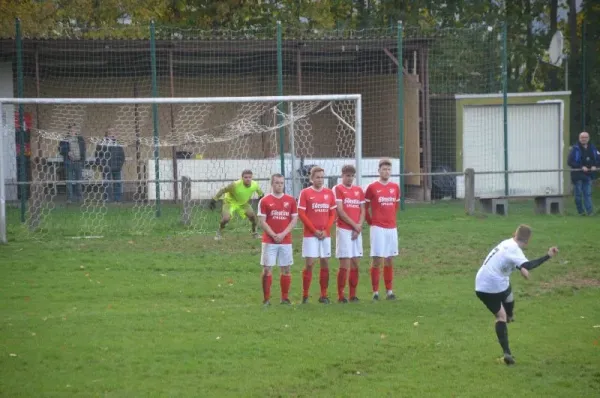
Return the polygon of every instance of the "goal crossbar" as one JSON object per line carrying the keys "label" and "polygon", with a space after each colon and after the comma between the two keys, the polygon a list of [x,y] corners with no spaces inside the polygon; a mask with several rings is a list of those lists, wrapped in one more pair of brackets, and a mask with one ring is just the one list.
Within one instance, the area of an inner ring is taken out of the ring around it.
{"label": "goal crossbar", "polygon": [[207,103],[238,103],[261,102],[288,102],[311,101],[342,101],[347,100],[360,102],[362,98],[362,94],[341,94],[339,95],[300,95],[278,96],[259,96],[237,97],[157,97],[105,98],[20,98],[0,97],[0,104],[89,104],[162,104],[184,104]]}

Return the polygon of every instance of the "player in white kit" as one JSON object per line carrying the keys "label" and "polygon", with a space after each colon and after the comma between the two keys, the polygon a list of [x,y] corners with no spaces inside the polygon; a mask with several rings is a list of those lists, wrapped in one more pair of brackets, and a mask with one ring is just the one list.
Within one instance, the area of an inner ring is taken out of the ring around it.
{"label": "player in white kit", "polygon": [[513,238],[507,239],[501,242],[490,251],[477,273],[475,280],[475,287],[476,295],[495,316],[495,330],[504,354],[504,362],[508,365],[513,365],[515,361],[509,348],[507,323],[513,321],[514,299],[510,283],[510,274],[518,269],[524,278],[529,279],[529,271],[537,267],[558,253],[558,249],[554,247],[549,248],[546,255],[531,261],[526,258],[522,250],[526,247],[531,237],[532,232],[530,227],[526,225],[520,225],[514,234]]}

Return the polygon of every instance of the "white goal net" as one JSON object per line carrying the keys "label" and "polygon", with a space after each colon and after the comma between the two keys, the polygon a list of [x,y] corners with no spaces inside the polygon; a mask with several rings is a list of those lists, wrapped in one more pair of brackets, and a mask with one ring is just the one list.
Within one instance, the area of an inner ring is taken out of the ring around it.
{"label": "white goal net", "polygon": [[[361,135],[361,95],[322,95],[312,96],[192,98],[0,99],[3,118],[2,153],[20,153],[22,136],[26,137],[26,158],[14,156],[0,164],[3,202],[8,204],[6,220],[22,233],[32,236],[60,236],[95,237],[128,234],[163,233],[213,233],[218,227],[221,208],[209,211],[208,203],[219,189],[240,178],[243,170],[250,169],[264,192],[269,192],[269,178],[274,173],[283,173],[286,178],[286,192],[295,195],[308,184],[307,174],[312,164],[325,167],[329,185],[336,184],[343,165],[351,163],[360,171]],[[19,103],[23,105],[23,112],[34,115],[32,124],[21,131],[11,124]],[[239,217],[233,217],[228,230],[247,230],[248,224]]]}

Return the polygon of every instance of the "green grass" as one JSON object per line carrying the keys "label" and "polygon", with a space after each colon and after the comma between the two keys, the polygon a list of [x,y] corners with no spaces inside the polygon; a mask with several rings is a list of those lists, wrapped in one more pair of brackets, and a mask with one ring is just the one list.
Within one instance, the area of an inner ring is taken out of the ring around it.
{"label": "green grass", "polygon": [[[292,288],[293,305],[263,308],[258,266],[260,243],[241,232],[226,234],[221,243],[178,226],[176,208],[168,208],[158,224],[141,236],[124,208],[110,209],[105,220],[117,222],[103,231],[104,239],[65,239],[78,233],[79,215],[62,208],[54,210],[55,221],[39,239],[30,239],[17,225],[19,212],[10,208],[9,245],[0,248],[0,394],[4,396],[194,396],[303,396],[310,397],[359,396],[532,396],[596,396],[600,390],[600,327],[600,272],[598,256],[600,217],[533,216],[529,204],[515,205],[510,216],[466,217],[460,204],[442,203],[409,207],[399,218],[401,253],[396,263],[395,289],[398,301],[371,303],[366,257],[361,267],[358,304],[318,305],[318,279],[313,280],[311,305],[298,305],[301,291],[300,235],[296,233]],[[516,300],[516,322],[509,325],[509,338],[518,364],[510,368],[498,362],[501,351],[495,336],[492,317],[474,295],[474,276],[483,257],[496,242],[510,235],[521,221],[533,226],[535,234],[526,254],[533,258],[542,255],[550,245],[558,244],[560,255],[533,271],[529,282],[514,274],[512,279]],[[335,272],[331,272],[330,297],[335,298]],[[277,272],[272,286],[276,300],[279,292]],[[212,230],[216,215],[203,215]]]}

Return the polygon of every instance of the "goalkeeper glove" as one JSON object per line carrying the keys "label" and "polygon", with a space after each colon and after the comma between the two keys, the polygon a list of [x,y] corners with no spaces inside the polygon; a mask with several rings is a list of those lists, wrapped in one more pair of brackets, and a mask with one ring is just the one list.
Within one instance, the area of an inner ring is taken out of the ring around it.
{"label": "goalkeeper glove", "polygon": [[216,207],[216,201],[213,197],[213,200],[212,198],[209,204],[209,208],[210,210],[214,210]]}

